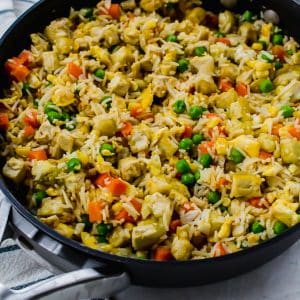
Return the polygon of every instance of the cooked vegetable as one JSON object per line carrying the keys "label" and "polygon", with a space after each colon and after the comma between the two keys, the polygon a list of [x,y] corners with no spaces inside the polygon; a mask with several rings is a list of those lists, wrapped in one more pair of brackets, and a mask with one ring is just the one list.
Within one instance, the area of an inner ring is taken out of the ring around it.
{"label": "cooked vegetable", "polygon": [[182,100],[177,100],[172,106],[173,110],[175,113],[180,114],[185,112],[186,108],[185,102]]}
{"label": "cooked vegetable", "polygon": [[179,173],[182,174],[188,173],[190,170],[190,168],[187,162],[185,161],[187,160],[182,159],[180,160],[178,160],[176,164],[176,168]]}

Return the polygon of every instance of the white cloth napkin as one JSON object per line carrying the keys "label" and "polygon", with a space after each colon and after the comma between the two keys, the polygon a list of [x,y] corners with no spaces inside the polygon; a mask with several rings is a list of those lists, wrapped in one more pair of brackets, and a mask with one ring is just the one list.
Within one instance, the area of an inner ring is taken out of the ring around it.
{"label": "white cloth napkin", "polygon": [[[0,260],[1,264],[0,273],[0,282],[11,288],[19,289],[41,280],[45,279],[52,275],[48,271],[41,267],[16,245],[12,239],[7,239],[0,246]],[[0,38],[14,20],[32,5],[39,0],[0,0]]]}

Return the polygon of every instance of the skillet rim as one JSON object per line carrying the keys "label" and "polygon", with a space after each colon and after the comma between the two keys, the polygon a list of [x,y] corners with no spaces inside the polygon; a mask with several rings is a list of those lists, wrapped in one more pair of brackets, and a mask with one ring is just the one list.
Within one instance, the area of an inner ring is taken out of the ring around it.
{"label": "skillet rim", "polygon": [[[106,252],[89,248],[77,241],[65,237],[56,232],[55,230],[41,222],[24,207],[11,192],[5,183],[2,174],[0,174],[0,188],[6,197],[19,214],[27,220],[30,223],[36,227],[45,234],[49,236],[57,242],[61,243],[64,246],[70,247],[87,255],[90,255],[106,262],[117,263],[125,265],[128,264],[139,264],[147,267],[147,265],[160,265],[174,267],[193,265],[204,265],[238,259],[241,257],[246,256],[250,253],[259,253],[260,251],[276,245],[278,243],[283,242],[284,239],[298,232],[300,237],[300,223],[290,228],[285,232],[259,244],[224,256],[209,258],[180,261],[175,260],[169,261],[157,261],[150,259],[145,260],[129,257],[120,256]],[[21,23],[26,19],[30,19],[30,14],[36,10],[46,2],[50,0],[40,0],[31,7],[20,16],[14,22],[4,34],[0,40],[0,51],[6,40],[20,23]]]}

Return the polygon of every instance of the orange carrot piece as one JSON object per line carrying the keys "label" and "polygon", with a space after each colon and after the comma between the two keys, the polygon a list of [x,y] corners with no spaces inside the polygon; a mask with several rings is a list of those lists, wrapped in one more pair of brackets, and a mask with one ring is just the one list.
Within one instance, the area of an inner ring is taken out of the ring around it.
{"label": "orange carrot piece", "polygon": [[193,210],[194,210],[194,208],[190,202],[186,202],[183,204],[183,208],[185,212],[187,212]]}
{"label": "orange carrot piece", "polygon": [[222,78],[220,81],[219,85],[219,89],[223,92],[227,92],[229,90],[233,87],[231,80],[227,78]]}
{"label": "orange carrot piece", "polygon": [[214,141],[210,141],[206,142],[203,142],[198,146],[200,151],[201,151],[202,154],[207,154],[209,152],[208,149],[213,147],[214,145]]}
{"label": "orange carrot piece", "polygon": [[32,54],[27,50],[23,50],[19,55],[18,58],[20,61],[20,63],[26,66],[29,64],[30,60]]}
{"label": "orange carrot piece", "polygon": [[110,4],[112,5],[108,8],[108,12],[110,16],[114,19],[118,20],[120,18],[121,14],[121,8],[119,4]]}
{"label": "orange carrot piece", "polygon": [[248,89],[246,84],[242,83],[237,83],[236,87],[236,91],[238,94],[238,95],[243,97],[248,95]]}
{"label": "orange carrot piece", "polygon": [[216,186],[218,189],[226,185],[227,183],[228,185],[228,181],[224,178],[220,178],[216,185]]}
{"label": "orange carrot piece", "polygon": [[90,201],[88,205],[88,209],[89,221],[92,222],[101,222],[102,220],[102,213],[103,203],[99,201]]}
{"label": "orange carrot piece", "polygon": [[130,115],[133,117],[137,117],[143,113],[144,113],[144,110],[141,104],[140,103],[136,103],[130,110]]}
{"label": "orange carrot piece", "polygon": [[282,63],[284,60],[285,56],[285,52],[283,46],[277,45],[276,45],[272,48],[272,52],[274,56],[275,55]]}
{"label": "orange carrot piece", "polygon": [[29,161],[30,160],[47,160],[47,155],[45,151],[46,150],[31,150],[28,154]]}
{"label": "orange carrot piece", "polygon": [[223,256],[227,254],[227,252],[224,247],[222,243],[220,242],[218,242],[215,246],[215,248],[214,257]]}
{"label": "orange carrot piece", "polygon": [[10,77],[18,81],[24,81],[28,75],[29,75],[30,71],[27,67],[21,64],[20,65],[20,60],[16,58],[12,59],[10,59],[6,62],[5,67],[7,72],[9,73]]}
{"label": "orange carrot piece", "polygon": [[182,135],[183,138],[191,138],[193,129],[192,126],[186,125],[184,131]]}
{"label": "orange carrot piece", "polygon": [[252,198],[248,200],[249,204],[254,207],[258,208],[262,208],[265,206],[260,203],[261,198],[257,197],[254,198]]}
{"label": "orange carrot piece", "polygon": [[0,130],[2,130],[6,131],[8,129],[9,125],[9,118],[7,113],[0,113]]}
{"label": "orange carrot piece", "polygon": [[130,201],[131,203],[134,207],[136,211],[140,213],[141,211],[142,205],[140,201],[138,199],[134,198]]}
{"label": "orange carrot piece", "polygon": [[160,246],[156,248],[153,256],[153,259],[159,261],[167,261],[172,259],[172,256],[171,251],[168,247],[162,246]]}
{"label": "orange carrot piece", "polygon": [[120,179],[116,178],[114,178],[110,180],[110,181],[106,186],[109,191],[115,196],[119,196],[125,193],[126,193],[127,187],[128,187],[126,183]]}
{"label": "orange carrot piece", "polygon": [[205,114],[205,117],[208,118],[214,118],[219,117],[218,114],[214,113],[209,113]]}
{"label": "orange carrot piece", "polygon": [[284,126],[280,123],[273,125],[271,133],[272,133],[272,135],[280,136],[279,135],[279,129],[283,127]]}
{"label": "orange carrot piece", "polygon": [[134,223],[135,223],[135,219],[130,215],[129,214],[125,209],[122,209],[114,218],[114,219],[119,221],[124,220],[125,222]]}
{"label": "orange carrot piece", "polygon": [[229,39],[224,37],[220,37],[216,39],[216,43],[219,42],[226,44],[227,46],[231,46],[231,43]]}
{"label": "orange carrot piece", "polygon": [[38,119],[38,114],[36,110],[32,110],[30,111],[25,115],[24,119],[24,123],[27,125],[29,125],[35,128],[37,128],[39,124]]}
{"label": "orange carrot piece", "polygon": [[128,137],[131,134],[133,127],[131,123],[126,121],[126,122],[123,123],[123,126],[120,132],[121,132],[121,133],[124,137]]}
{"label": "orange carrot piece", "polygon": [[76,78],[80,78],[79,77],[83,72],[81,67],[76,64],[72,62],[70,62],[67,67],[68,71],[68,73]]}
{"label": "orange carrot piece", "polygon": [[180,219],[174,219],[176,220],[172,220],[170,223],[169,230],[171,233],[176,233],[177,227],[178,227],[182,224],[181,223]]}
{"label": "orange carrot piece", "polygon": [[109,184],[112,179],[112,178],[108,173],[105,173],[101,174],[97,177],[95,181],[95,185],[103,187],[106,187],[108,183]]}
{"label": "orange carrot piece", "polygon": [[273,154],[265,151],[261,150],[259,154],[259,158],[261,158],[263,160],[270,158],[274,155]]}
{"label": "orange carrot piece", "polygon": [[25,137],[30,137],[34,135],[36,130],[35,128],[30,125],[26,125],[24,128],[24,133]]}
{"label": "orange carrot piece", "polygon": [[292,126],[289,126],[288,129],[289,134],[294,137],[298,139],[299,141],[300,139],[300,129],[296,127]]}

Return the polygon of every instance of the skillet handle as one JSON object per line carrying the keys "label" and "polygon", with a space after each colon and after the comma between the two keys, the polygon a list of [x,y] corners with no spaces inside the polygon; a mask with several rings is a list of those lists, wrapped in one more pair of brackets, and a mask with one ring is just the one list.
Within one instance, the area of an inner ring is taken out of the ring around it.
{"label": "skillet handle", "polygon": [[[127,288],[130,283],[129,277],[127,273],[122,273],[109,276],[101,274],[97,269],[88,268],[90,269],[83,269],[59,275],[53,277],[20,290],[15,290],[9,289],[0,284],[0,300],[24,300],[39,299],[44,296],[52,294],[63,290],[67,292],[68,299],[87,299],[103,297],[108,297]],[[57,298],[65,299],[66,294],[57,294]]]}

